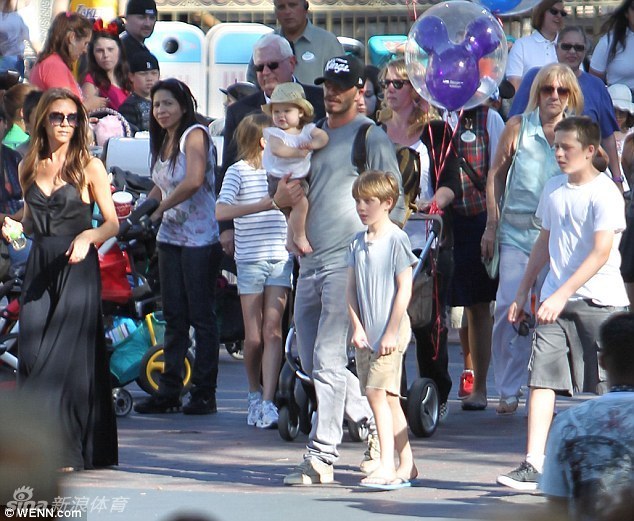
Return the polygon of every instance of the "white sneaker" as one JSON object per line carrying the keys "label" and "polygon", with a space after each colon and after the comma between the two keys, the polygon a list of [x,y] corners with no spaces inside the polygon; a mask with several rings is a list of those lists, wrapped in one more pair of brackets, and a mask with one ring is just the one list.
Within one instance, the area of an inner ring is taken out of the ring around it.
{"label": "white sneaker", "polygon": [[277,408],[272,401],[263,401],[262,403],[261,414],[259,419],[256,424],[256,428],[265,429],[277,427],[279,416]]}
{"label": "white sneaker", "polygon": [[248,392],[248,403],[247,424],[251,426],[255,426],[260,418],[262,409],[262,397],[261,393],[257,392]]}

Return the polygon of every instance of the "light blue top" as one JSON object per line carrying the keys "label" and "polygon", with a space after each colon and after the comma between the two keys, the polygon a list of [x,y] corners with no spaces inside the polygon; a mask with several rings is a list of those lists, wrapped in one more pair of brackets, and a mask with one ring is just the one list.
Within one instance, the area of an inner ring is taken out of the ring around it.
{"label": "light blue top", "polygon": [[539,108],[532,112],[522,116],[523,122],[518,141],[517,148],[512,168],[509,172],[510,180],[507,185],[504,197],[504,207],[499,232],[499,240],[500,244],[510,245],[530,254],[533,245],[537,238],[540,228],[539,222],[535,216],[541,194],[547,180],[560,173],[552,148],[545,137],[539,116]]}

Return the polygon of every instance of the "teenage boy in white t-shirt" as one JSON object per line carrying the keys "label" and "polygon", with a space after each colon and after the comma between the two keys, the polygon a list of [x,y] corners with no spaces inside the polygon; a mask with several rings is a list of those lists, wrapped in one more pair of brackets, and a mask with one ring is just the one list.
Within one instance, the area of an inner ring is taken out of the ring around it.
{"label": "teenage boy in white t-shirt", "polygon": [[[524,462],[514,471],[497,477],[498,483],[520,490],[535,490],[542,472],[547,437],[552,421],[556,394],[571,395],[582,377],[589,378],[596,389],[600,381],[597,354],[600,325],[613,313],[629,303],[620,271],[619,242],[625,223],[623,198],[611,179],[593,168],[592,161],[600,142],[600,129],[589,117],[571,117],[563,120],[555,127],[555,156],[563,175],[553,177],[545,185],[536,214],[542,221],[542,230],[532,250],[524,277],[508,315],[509,322],[518,323],[524,318],[524,306],[529,290],[541,269],[550,261],[549,271],[541,291],[539,308],[536,315],[537,322],[529,367],[529,404],[527,454]],[[570,346],[568,339],[576,335],[580,338],[585,364],[584,375],[574,374],[568,361]]]}

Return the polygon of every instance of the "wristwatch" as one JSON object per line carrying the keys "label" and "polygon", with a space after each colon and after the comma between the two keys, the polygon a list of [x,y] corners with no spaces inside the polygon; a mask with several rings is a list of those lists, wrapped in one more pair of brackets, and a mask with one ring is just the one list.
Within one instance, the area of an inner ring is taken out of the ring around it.
{"label": "wristwatch", "polygon": [[271,198],[271,202],[273,209],[280,211],[281,211],[281,208],[278,206],[273,197]]}

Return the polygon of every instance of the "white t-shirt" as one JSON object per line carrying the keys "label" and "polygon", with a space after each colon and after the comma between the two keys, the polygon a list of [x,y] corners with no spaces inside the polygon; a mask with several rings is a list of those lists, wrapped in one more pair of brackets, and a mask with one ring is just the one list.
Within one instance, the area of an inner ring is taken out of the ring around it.
{"label": "white t-shirt", "polygon": [[582,185],[569,185],[567,175],[558,175],[548,180],[542,193],[536,214],[542,221],[542,228],[550,231],[549,244],[550,268],[541,291],[541,299],[544,300],[550,296],[569,279],[587,257],[594,246],[594,234],[598,231],[613,230],[615,234],[608,260],[571,298],[576,299],[590,299],[598,305],[607,306],[627,306],[629,302],[620,272],[621,257],[618,249],[622,232],[625,228],[624,200],[621,194],[611,179],[606,174],[599,174],[595,179]]}
{"label": "white t-shirt", "polygon": [[[263,260],[288,260],[289,254],[285,247],[287,231],[285,216],[278,210],[269,210],[234,218],[235,234],[235,262],[253,262]],[[242,160],[227,168],[217,202],[231,205],[241,205],[257,202],[268,193],[265,169],[256,169]]]}
{"label": "white t-shirt", "polygon": [[532,67],[541,67],[558,61],[556,53],[556,41],[547,40],[539,31],[535,30],[531,34],[518,39],[513,45],[509,53],[506,68],[506,78],[515,77],[522,78]]}
{"label": "white t-shirt", "polygon": [[583,513],[586,519],[596,519],[599,512],[595,511],[605,501],[611,501],[631,485],[632,465],[634,454],[634,392],[610,392],[560,413],[555,419],[549,433],[543,474],[540,481],[540,489],[548,496],[568,498],[571,509],[571,519],[580,519],[579,513]]}
{"label": "white t-shirt", "polygon": [[617,51],[611,62],[608,65],[608,55],[611,39],[611,33],[602,36],[594,49],[590,63],[590,68],[600,73],[606,74],[606,81],[607,85],[620,84],[626,84],[630,89],[634,89],[634,67],[631,65],[634,60],[634,33],[628,28],[626,36],[626,48],[624,50],[617,46]]}
{"label": "white t-shirt", "polygon": [[[262,162],[263,167],[269,175],[280,178],[292,173],[291,179],[297,179],[306,177],[310,169],[310,160],[312,153],[303,158],[286,158],[275,156],[271,151],[270,146],[265,146]],[[285,145],[294,148],[299,148],[299,146],[311,140],[311,133],[316,124],[310,123],[304,126],[299,134],[290,134],[276,127],[271,127],[263,129],[263,135],[266,142],[272,137],[280,138]]]}

